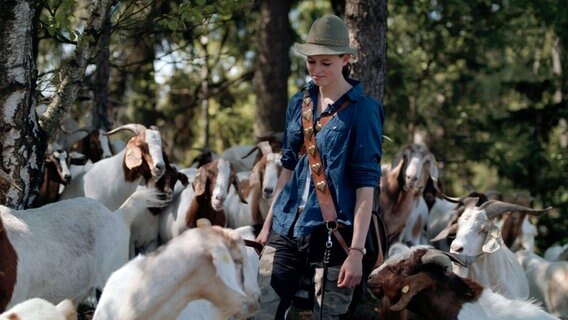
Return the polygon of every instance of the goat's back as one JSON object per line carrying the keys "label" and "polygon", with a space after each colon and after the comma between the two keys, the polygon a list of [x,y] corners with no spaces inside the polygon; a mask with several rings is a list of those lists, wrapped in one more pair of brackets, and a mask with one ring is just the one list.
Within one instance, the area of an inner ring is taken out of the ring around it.
{"label": "goat's back", "polygon": [[76,302],[80,301],[90,294],[94,288],[101,288],[113,270],[119,267],[114,261],[120,257],[123,264],[129,248],[120,246],[124,237],[128,237],[128,231],[121,219],[96,200],[85,198],[77,198],[53,203],[39,208],[15,211],[2,206],[0,210],[8,236],[18,255],[17,276],[16,285],[8,307],[32,297],[39,297],[51,301],[61,301],[69,297]]}

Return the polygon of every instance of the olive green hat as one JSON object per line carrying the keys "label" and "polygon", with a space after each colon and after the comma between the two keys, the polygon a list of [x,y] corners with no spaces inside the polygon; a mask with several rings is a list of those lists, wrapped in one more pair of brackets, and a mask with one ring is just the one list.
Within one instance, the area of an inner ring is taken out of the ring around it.
{"label": "olive green hat", "polygon": [[303,55],[309,56],[318,55],[325,55],[346,54],[357,55],[357,50],[349,47],[349,34],[347,28],[342,19],[334,15],[329,15],[317,19],[312,25],[308,34],[307,40],[305,44],[296,43],[295,46],[296,51]]}

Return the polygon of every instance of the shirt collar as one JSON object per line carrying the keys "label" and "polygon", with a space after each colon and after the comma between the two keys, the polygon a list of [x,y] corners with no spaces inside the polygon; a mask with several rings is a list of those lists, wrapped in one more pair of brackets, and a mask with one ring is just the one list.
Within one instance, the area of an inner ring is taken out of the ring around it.
{"label": "shirt collar", "polygon": [[[361,99],[363,95],[363,90],[360,81],[352,79],[347,79],[347,80],[352,86],[352,87],[345,95],[352,101],[357,101]],[[318,93],[318,86],[317,86],[312,82],[314,81],[310,81],[307,85],[308,88],[312,97],[315,96],[317,97]]]}

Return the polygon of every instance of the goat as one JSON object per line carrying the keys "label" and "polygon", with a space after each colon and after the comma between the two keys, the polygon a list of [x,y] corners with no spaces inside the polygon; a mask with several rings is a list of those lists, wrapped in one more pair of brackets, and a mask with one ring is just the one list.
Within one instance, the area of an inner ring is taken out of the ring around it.
{"label": "goat", "polygon": [[491,320],[495,319],[522,320],[533,320],[558,319],[544,311],[537,305],[529,301],[509,299],[485,287],[473,280],[461,277],[452,272],[452,261],[459,263],[458,259],[444,252],[419,246],[402,250],[402,251],[389,257],[383,265],[373,271],[369,277],[367,284],[372,293],[383,301],[381,316],[384,317],[387,312],[407,309],[427,320],[449,319],[468,320]]}
{"label": "goat", "polygon": [[450,251],[450,246],[447,238],[450,236],[455,236],[455,228],[448,229],[448,233],[438,240],[434,239],[444,230],[453,225],[457,227],[456,223],[458,218],[462,215],[465,209],[464,199],[468,199],[472,197],[478,198],[476,205],[479,206],[488,200],[485,194],[477,192],[471,192],[467,197],[457,198],[448,197],[442,193],[435,197],[433,205],[429,213],[427,224],[427,238],[430,239],[430,243],[436,248],[446,252]]}
{"label": "goat", "polygon": [[96,162],[90,170],[74,178],[62,193],[60,199],[67,199],[84,196],[98,200],[111,210],[116,210],[136,189],[142,180],[148,182],[151,177],[158,178],[163,174],[165,167],[162,151],[160,134],[156,127],[147,128],[139,124],[128,124],[117,128],[107,133],[109,135],[125,130],[131,131],[136,135],[130,138],[125,149],[112,157]]}
{"label": "goat", "polygon": [[104,130],[100,129],[80,129],[79,130],[87,132],[86,136],[78,140],[71,143],[69,150],[71,152],[75,151],[85,155],[86,157],[94,163],[98,162],[99,160],[111,157],[114,154],[111,152],[109,139]]}
{"label": "goat", "polygon": [[515,253],[525,272],[529,285],[530,297],[536,299],[543,303],[547,310],[554,315],[568,320],[568,261],[561,261],[551,262],[544,259],[529,250],[520,250]]}
{"label": "goat", "polygon": [[[158,246],[160,213],[162,209],[160,206],[153,208],[148,208],[147,214],[137,215],[132,224],[129,255],[131,259],[138,253],[148,253],[154,251]],[[175,186],[178,181],[184,186],[187,186],[189,182],[187,176],[179,171],[171,165],[166,154],[163,154],[166,168],[164,173],[157,181],[149,183],[149,187],[153,187],[164,194],[166,199],[172,200]],[[139,186],[138,189],[145,188],[144,186]]]}
{"label": "goat", "polygon": [[32,298],[16,305],[14,307],[0,315],[0,320],[36,320],[40,319],[45,320],[76,320],[77,318],[76,306],[69,300],[64,300],[58,304],[54,305],[46,300],[39,298]]}
{"label": "goat", "polygon": [[229,148],[223,151],[221,158],[231,161],[238,172],[245,171],[251,171],[256,163],[263,157],[267,150],[273,153],[281,153],[283,133],[277,133],[275,134],[269,134],[264,136],[256,137],[257,145],[240,145]]}
{"label": "goat", "polygon": [[235,228],[247,225],[258,224],[262,224],[269,210],[282,166],[280,160],[282,156],[278,153],[273,153],[268,142],[264,141],[257,145],[262,152],[262,157],[254,166],[247,179],[241,179],[241,172],[239,172],[239,181],[243,182],[242,192],[248,204],[243,204],[239,196],[237,188],[231,188],[224,206],[224,210],[227,217],[227,226],[230,228]]}
{"label": "goat", "polygon": [[[184,188],[181,192],[175,194],[172,203],[161,211],[160,218],[160,240],[164,243],[177,236],[187,229],[196,227],[196,221],[200,218],[206,218],[210,220],[212,224],[220,226],[226,226],[226,216],[223,210],[224,201],[226,200],[228,191],[231,184],[237,189],[241,200],[246,203],[244,197],[240,191],[239,182],[235,171],[231,163],[223,159],[217,159],[199,168],[193,177],[192,186]],[[189,178],[193,174],[187,174]],[[182,169],[181,172],[186,173]]]}
{"label": "goat", "polygon": [[54,202],[59,199],[60,186],[69,184],[71,180],[71,173],[68,166],[69,162],[68,153],[58,144],[49,144],[47,152],[45,156],[45,162],[44,177],[42,185],[40,189],[38,200],[40,206],[46,204]]}
{"label": "goat", "polygon": [[544,254],[544,258],[549,261],[568,261],[568,243],[562,246],[558,245],[555,245],[550,247],[546,249]]}
{"label": "goat", "polygon": [[528,283],[521,266],[512,252],[503,243],[499,227],[493,223],[492,219],[506,212],[517,212],[537,215],[547,212],[552,208],[539,210],[496,200],[490,200],[477,207],[478,198],[473,197],[463,200],[465,205],[463,214],[457,219],[457,223],[450,226],[443,230],[434,240],[440,240],[446,237],[451,232],[456,232],[456,236],[450,247],[450,252],[457,253],[463,256],[471,264],[466,268],[456,265],[454,269],[455,273],[463,277],[468,277],[475,280],[508,298],[526,298],[529,294]]}
{"label": "goat", "polygon": [[[206,299],[212,302],[219,311],[215,319],[225,319],[233,315],[244,317],[252,315],[259,307],[260,288],[254,286],[256,274],[252,274],[246,256],[244,243],[240,235],[234,230],[214,226],[190,229],[172,240],[155,252],[145,256],[140,255],[112,274],[106,285],[94,314],[94,320],[131,319],[175,319],[189,302],[198,299]],[[247,295],[247,285],[252,281],[255,294],[251,296]]]}
{"label": "goat", "polygon": [[[391,166],[382,166],[383,173],[381,179],[380,206],[381,210],[384,214],[385,224],[388,229],[388,239],[389,243],[399,241],[405,228],[410,228],[420,233],[427,221],[420,212],[414,208],[420,208],[423,212],[423,207],[419,206],[419,201],[422,196],[422,192],[429,178],[437,180],[438,176],[438,171],[435,158],[430,152],[426,146],[419,144],[412,144],[402,149],[395,155]],[[422,217],[417,217],[412,220],[420,223],[419,227],[406,223],[412,214]],[[411,229],[410,234],[414,235],[414,239],[419,238],[419,233],[414,234]]]}
{"label": "goat", "polygon": [[142,190],[131,195],[117,211],[113,212],[96,200],[87,198],[78,198],[56,202],[39,208],[23,210],[16,210],[0,205],[0,273],[0,312],[32,297],[39,297],[54,303],[68,298],[77,303],[92,295],[96,289],[102,288],[110,274],[128,261],[128,250],[131,224],[136,215],[145,213],[147,207],[164,206],[164,201],[159,199],[159,193],[154,190]]}
{"label": "goat", "polygon": [[[244,292],[250,297],[259,297],[260,293],[258,285],[257,276],[259,268],[259,255],[254,248],[247,246],[246,249],[246,263],[243,264],[247,266],[244,271],[245,273],[245,281]],[[203,299],[199,299],[190,302],[182,311],[175,320],[207,320],[214,319],[218,312],[217,308],[210,301]],[[256,237],[253,226],[244,226],[234,230],[245,240],[249,240],[254,241]]]}

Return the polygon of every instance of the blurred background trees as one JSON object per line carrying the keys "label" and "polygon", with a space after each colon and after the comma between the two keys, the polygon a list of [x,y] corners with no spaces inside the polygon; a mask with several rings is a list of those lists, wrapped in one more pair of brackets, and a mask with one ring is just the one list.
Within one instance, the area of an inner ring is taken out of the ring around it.
{"label": "blurred background trees", "polygon": [[[363,80],[367,92],[384,102],[386,116],[385,134],[393,141],[385,141],[383,163],[388,163],[396,151],[411,142],[426,143],[436,156],[442,173],[441,180],[448,194],[460,196],[470,191],[498,191],[505,200],[513,200],[519,193],[531,198],[535,207],[553,206],[558,209],[551,215],[539,218],[541,240],[549,244],[568,238],[568,187],[568,110],[567,106],[568,34],[568,8],[562,0],[524,0],[392,1],[351,0],[286,1],[131,0],[113,2],[106,21],[97,32],[98,42],[90,56],[83,82],[68,113],[79,125],[108,129],[129,122],[159,126],[172,161],[183,166],[189,164],[201,148],[207,147],[217,152],[234,145],[255,142],[255,137],[282,131],[287,98],[307,81],[304,59],[293,51],[293,43],[305,39],[312,21],[323,14],[334,13],[344,17],[354,35],[355,44],[376,54],[359,56],[354,65],[354,77]],[[34,16],[30,18],[37,89],[32,107],[51,103],[62,80],[61,69],[73,61],[75,47],[83,34],[93,3],[85,0],[44,0],[33,2]],[[368,12],[386,17],[386,21],[368,21]],[[1,165],[8,166],[5,154]]]}

